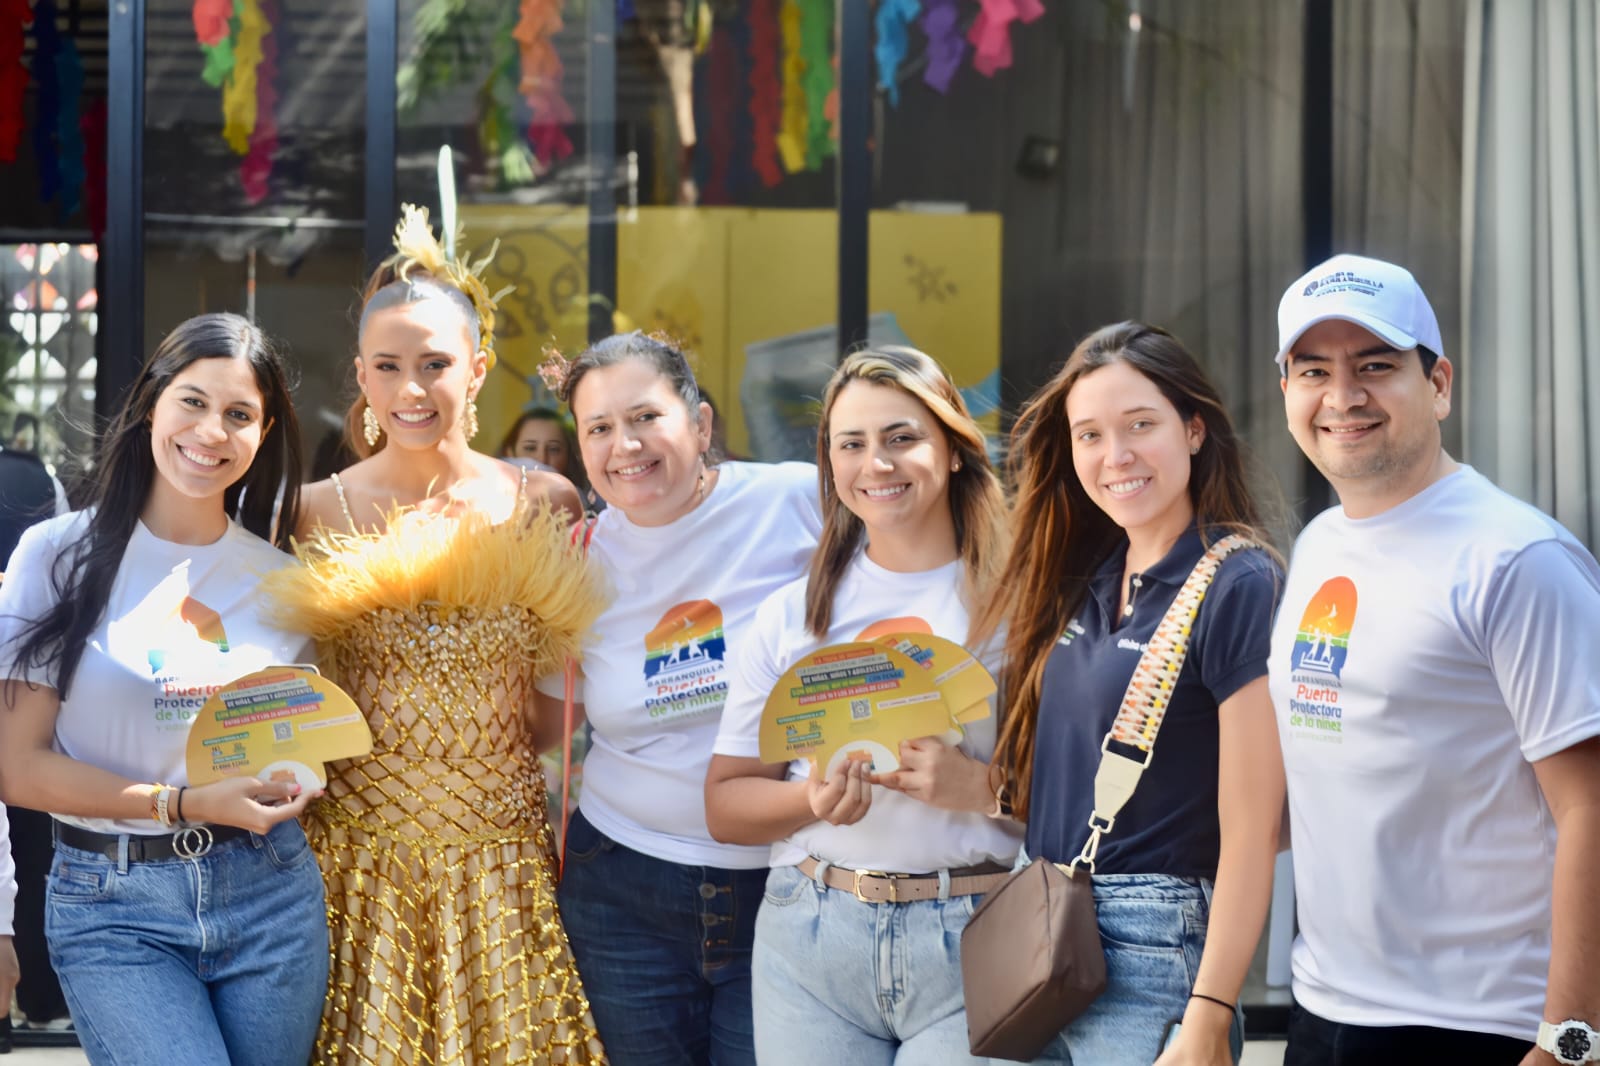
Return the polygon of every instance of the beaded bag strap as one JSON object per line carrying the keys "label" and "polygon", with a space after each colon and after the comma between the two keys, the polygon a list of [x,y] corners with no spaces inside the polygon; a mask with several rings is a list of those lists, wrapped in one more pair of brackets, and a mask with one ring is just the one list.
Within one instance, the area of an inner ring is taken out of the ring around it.
{"label": "beaded bag strap", "polygon": [[[1191,634],[1203,600],[1224,559],[1235,552],[1260,545],[1242,535],[1230,535],[1213,544],[1194,567],[1161,620],[1135,668],[1116,717],[1101,746],[1102,756],[1094,784],[1095,801],[1088,823],[1092,832],[1071,867],[1085,866],[1092,874],[1100,839],[1113,828],[1116,816],[1129,800],[1152,759],[1154,744],[1188,652]],[[1109,749],[1113,741],[1142,751],[1143,760],[1131,758]]]}

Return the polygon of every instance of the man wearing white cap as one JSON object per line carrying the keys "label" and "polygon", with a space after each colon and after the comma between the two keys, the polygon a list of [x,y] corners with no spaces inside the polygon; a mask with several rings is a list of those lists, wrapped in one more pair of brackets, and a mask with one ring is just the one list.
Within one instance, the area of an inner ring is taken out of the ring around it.
{"label": "man wearing white cap", "polygon": [[1310,522],[1296,543],[1272,643],[1269,672],[1287,770],[1299,927],[1292,955],[1296,1010],[1291,1016],[1286,1066],[1421,1062],[1505,1064],[1600,1061],[1600,761],[1600,567],[1586,549],[1554,520],[1503,492],[1443,451],[1440,424],[1450,411],[1453,375],[1430,304],[1410,273],[1389,263],[1341,254],[1297,279],[1280,302],[1278,360],[1290,432],[1338,493],[1341,502]]}

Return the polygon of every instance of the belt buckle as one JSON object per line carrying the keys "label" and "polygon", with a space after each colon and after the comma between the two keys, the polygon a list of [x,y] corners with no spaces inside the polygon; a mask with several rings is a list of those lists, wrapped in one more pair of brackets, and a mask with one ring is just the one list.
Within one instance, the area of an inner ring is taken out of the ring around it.
{"label": "belt buckle", "polygon": [[863,903],[875,904],[881,901],[866,898],[862,893],[862,881],[864,877],[880,877],[887,883],[889,894],[888,903],[898,903],[896,880],[894,876],[884,871],[868,870],[853,870],[852,891],[856,898]]}
{"label": "belt buckle", "polygon": [[181,858],[193,860],[203,857],[210,851],[214,843],[214,836],[207,825],[197,825],[184,828],[173,836],[172,845],[173,852]]}

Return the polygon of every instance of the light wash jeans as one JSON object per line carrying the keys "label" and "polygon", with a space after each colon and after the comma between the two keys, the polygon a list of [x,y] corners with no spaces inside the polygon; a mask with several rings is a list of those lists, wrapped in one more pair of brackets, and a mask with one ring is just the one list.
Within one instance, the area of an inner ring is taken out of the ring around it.
{"label": "light wash jeans", "polygon": [[[1156,1058],[1168,1023],[1182,1019],[1205,945],[1212,884],[1208,881],[1157,875],[1096,875],[1093,880],[1099,927],[1107,964],[1107,989],[1085,1012],[1066,1027],[1034,1062],[1080,1066],[1149,1066]],[[1230,1040],[1235,1063],[1243,1050],[1243,1017],[1236,1009]]]}
{"label": "light wash jeans", "polygon": [[250,835],[217,845],[202,858],[120,863],[104,855],[57,845],[47,886],[45,928],[51,955],[85,1052],[94,1066],[296,1066],[309,1060],[326,994],[329,948],[322,877],[300,825],[290,820],[263,836]]}
{"label": "light wash jeans", "polygon": [[752,968],[756,1050],[760,1066],[936,1066],[991,1062],[969,1054],[960,965],[960,937],[981,897],[965,896],[897,904],[863,903],[848,892],[826,888],[794,867],[773,868],[757,920]]}

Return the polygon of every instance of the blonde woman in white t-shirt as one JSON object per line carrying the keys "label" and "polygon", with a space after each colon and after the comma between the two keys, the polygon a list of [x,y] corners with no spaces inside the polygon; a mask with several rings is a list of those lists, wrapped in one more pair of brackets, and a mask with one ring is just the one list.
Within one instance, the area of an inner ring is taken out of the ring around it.
{"label": "blonde woman in white t-shirt", "polygon": [[902,743],[898,770],[876,775],[867,762],[848,760],[828,773],[804,761],[768,766],[758,758],[761,709],[778,679],[795,661],[823,645],[919,630],[968,645],[995,671],[995,641],[971,630],[970,611],[991,595],[1006,539],[1006,505],[980,430],[939,364],[914,349],[886,348],[853,354],[837,369],[824,394],[818,448],[825,526],[810,576],[779,591],[763,605],[737,670],[705,787],[709,827],[717,838],[743,844],[772,844],[772,867],[757,925],[753,970],[756,1049],[762,1066],[827,1062],[969,1062],[959,960],[960,934],[981,896],[1001,882],[1017,854],[1022,830],[998,809],[988,770],[996,734],[993,715],[969,724],[958,744],[927,736]]}
{"label": "blonde woman in white t-shirt", "polygon": [[21,538],[0,595],[0,799],[54,815],[56,848],[47,886],[45,929],[54,966],[90,1062],[281,1064],[307,1061],[328,972],[328,939],[321,879],[297,818],[315,793],[289,783],[241,777],[189,788],[185,762],[190,730],[206,695],[235,678],[277,663],[301,662],[306,640],[260,616],[258,581],[293,561],[282,552],[297,511],[299,437],[283,365],[257,327],[235,314],[208,314],[181,323],[159,346],[102,439],[93,506],[31,527]]}
{"label": "blonde woman in white t-shirt", "polygon": [[573,360],[547,363],[551,379],[575,416],[581,453],[591,486],[608,502],[588,537],[588,556],[610,585],[611,601],[583,642],[584,704],[592,732],[579,805],[568,834],[559,904],[611,1066],[739,1066],[754,1063],[748,963],[767,865],[767,848],[719,843],[706,831],[703,784],[732,671],[743,653],[754,611],[769,593],[805,573],[820,527],[812,465],[708,462],[714,423],[682,350],[663,340],[632,332],[602,340]]}

